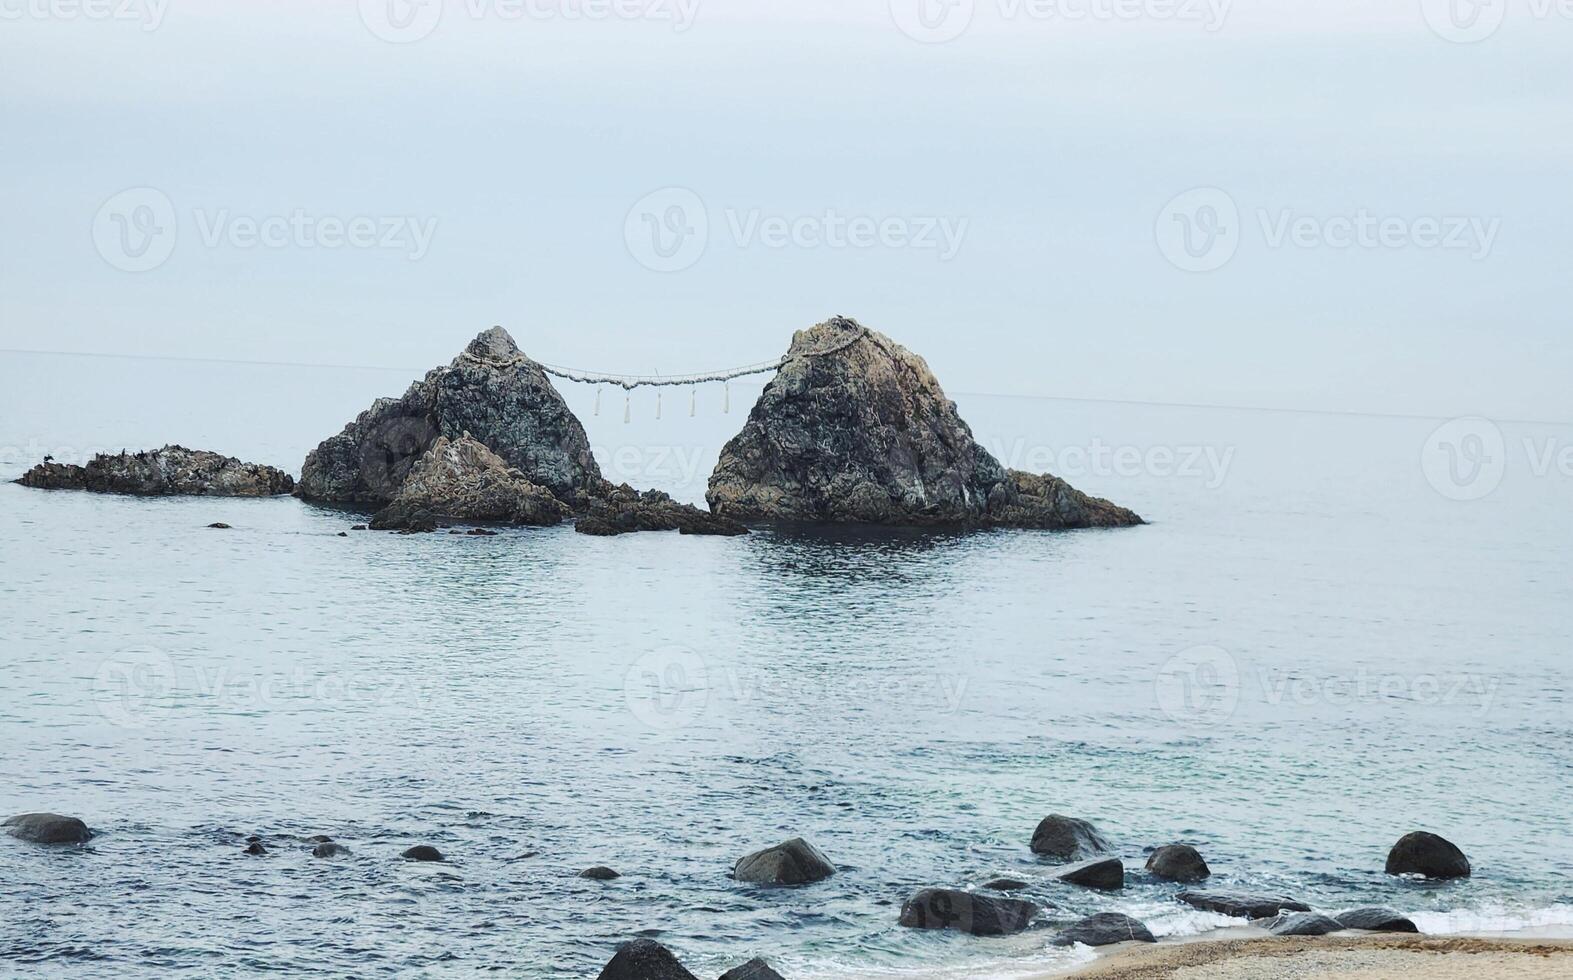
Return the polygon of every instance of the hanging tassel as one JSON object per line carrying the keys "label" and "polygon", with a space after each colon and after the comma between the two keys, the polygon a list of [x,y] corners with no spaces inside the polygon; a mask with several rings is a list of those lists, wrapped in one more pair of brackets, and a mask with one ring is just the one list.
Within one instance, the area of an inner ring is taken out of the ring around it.
{"label": "hanging tassel", "polygon": [[657,410],[655,416],[656,420],[660,420],[662,416],[662,395],[658,389],[657,396]]}
{"label": "hanging tassel", "polygon": [[625,395],[625,406],[624,423],[627,424],[631,421],[631,395]]}
{"label": "hanging tassel", "polygon": [[598,417],[600,415],[601,399],[602,390],[599,386],[596,389],[595,394],[594,415]]}
{"label": "hanging tassel", "polygon": [[724,414],[729,414],[730,406],[730,388],[729,384],[724,384],[724,403],[723,410]]}
{"label": "hanging tassel", "polygon": [[696,413],[696,388],[691,386],[690,417],[694,417]]}

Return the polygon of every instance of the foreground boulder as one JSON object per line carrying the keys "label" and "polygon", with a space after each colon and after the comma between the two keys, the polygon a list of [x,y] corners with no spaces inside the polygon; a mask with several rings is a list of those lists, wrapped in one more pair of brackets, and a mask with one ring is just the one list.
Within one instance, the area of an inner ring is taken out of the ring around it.
{"label": "foreground boulder", "polygon": [[155,451],[96,456],[84,466],[45,461],[14,481],[20,485],[43,489],[60,489],[143,496],[263,497],[290,494],[296,486],[292,477],[279,469],[172,444]]}
{"label": "foreground boulder", "polygon": [[1102,890],[1118,890],[1124,888],[1124,871],[1123,862],[1117,858],[1101,858],[1078,863],[1056,869],[1052,874],[1056,879],[1072,884]]}
{"label": "foreground boulder", "polygon": [[572,514],[570,508],[549,490],[531,483],[519,470],[511,469],[504,460],[466,432],[454,440],[440,435],[410,470],[393,501],[374,516],[369,526],[375,530],[425,529],[452,521],[480,521],[541,526],[557,524]]}
{"label": "foreground boulder", "polygon": [[1133,512],[1079,492],[1058,479],[1008,471],[978,444],[922,358],[852,320],[839,317],[796,334],[780,368],[755,405],[742,431],[725,446],[710,480],[707,498],[713,513],[742,521],[789,521],[1053,528],[1135,525],[1143,522]]}
{"label": "foreground boulder", "polygon": [[1251,918],[1270,918],[1284,911],[1310,912],[1309,906],[1286,898],[1235,892],[1186,890],[1177,896],[1180,900],[1196,908],[1231,916]]}
{"label": "foreground boulder", "polygon": [[1341,931],[1345,928],[1337,919],[1314,912],[1284,912],[1263,924],[1275,936],[1319,936]]}
{"label": "foreground boulder", "polygon": [[907,900],[901,909],[899,924],[904,927],[922,929],[948,929],[981,936],[1003,935],[1018,932],[1026,928],[1039,909],[1031,902],[987,896],[955,889],[923,889]]}
{"label": "foreground boulder", "polygon": [[1157,940],[1143,923],[1126,915],[1111,912],[1092,915],[1059,932],[1051,941],[1051,945],[1066,946],[1077,943],[1095,947],[1130,941],[1153,943]]}
{"label": "foreground boulder", "polygon": [[738,522],[703,511],[691,505],[677,503],[665,492],[654,490],[639,492],[625,484],[587,500],[584,516],[576,522],[575,529],[579,533],[596,536],[611,536],[643,531],[676,531],[689,535],[739,536],[749,534],[748,529]]}
{"label": "foreground boulder", "polygon": [[639,939],[623,945],[598,975],[598,980],[698,980],[693,974],[685,969],[673,954],[659,943],[648,939]]}
{"label": "foreground boulder", "polygon": [[1146,863],[1146,870],[1155,877],[1165,880],[1186,883],[1192,883],[1210,877],[1210,870],[1205,861],[1193,846],[1181,844],[1159,846],[1150,854]]}
{"label": "foreground boulder", "polygon": [[1032,836],[1031,849],[1034,853],[1063,862],[1082,861],[1110,853],[1112,846],[1089,821],[1052,813],[1039,823]]}
{"label": "foreground boulder", "polygon": [[410,473],[440,436],[455,441],[468,432],[536,486],[549,490],[563,502],[574,505],[604,484],[584,430],[539,365],[522,353],[507,332],[498,326],[480,335],[450,365],[432,370],[398,399],[383,398],[310,453],[303,466],[299,491],[304,500],[384,507],[395,499]]}
{"label": "foreground boulder", "polygon": [[1418,933],[1419,929],[1413,921],[1393,909],[1375,907],[1350,910],[1335,917],[1344,928],[1381,932]]}
{"label": "foreground boulder", "polygon": [[1440,836],[1425,832],[1412,832],[1401,838],[1391,849],[1386,862],[1385,871],[1389,875],[1415,874],[1434,879],[1453,879],[1471,876],[1471,864],[1459,848]]}
{"label": "foreground boulder", "polygon": [[41,844],[62,844],[85,843],[95,836],[82,820],[53,813],[31,813],[11,817],[0,824],[10,836],[29,842]]}
{"label": "foreground boulder", "polygon": [[760,958],[755,958],[740,966],[732,969],[723,974],[718,980],[785,980],[766,961]]}
{"label": "foreground boulder", "polygon": [[735,863],[732,876],[738,881],[770,885],[796,885],[815,882],[835,874],[835,867],[823,853],[801,838],[795,838],[782,844],[747,855]]}

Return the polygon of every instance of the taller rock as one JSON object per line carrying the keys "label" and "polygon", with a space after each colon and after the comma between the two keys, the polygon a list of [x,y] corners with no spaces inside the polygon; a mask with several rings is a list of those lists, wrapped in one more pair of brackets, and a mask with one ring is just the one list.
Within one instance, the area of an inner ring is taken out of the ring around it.
{"label": "taller rock", "polygon": [[398,399],[383,398],[308,455],[299,484],[300,497],[313,501],[381,506],[395,499],[414,465],[441,436],[456,442],[468,433],[536,485],[547,488],[563,502],[577,506],[605,486],[584,430],[539,365],[521,352],[505,329],[497,326],[481,334],[448,366],[433,369]]}
{"label": "taller rock", "polygon": [[780,369],[756,403],[742,432],[726,445],[710,480],[707,496],[712,512],[736,520],[1062,528],[1137,525],[1142,520],[1129,510],[1081,493],[1057,478],[1007,470],[978,443],[922,358],[851,319],[838,317],[796,334]]}

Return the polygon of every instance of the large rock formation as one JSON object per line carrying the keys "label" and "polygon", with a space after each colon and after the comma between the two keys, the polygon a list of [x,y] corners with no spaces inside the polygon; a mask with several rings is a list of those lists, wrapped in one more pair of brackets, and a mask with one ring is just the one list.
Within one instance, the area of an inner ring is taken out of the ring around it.
{"label": "large rock formation", "polygon": [[96,456],[84,466],[57,463],[47,459],[14,482],[25,486],[44,489],[62,489],[145,496],[206,496],[259,497],[289,494],[294,490],[294,479],[282,470],[208,452],[171,445],[155,451]]}
{"label": "large rock formation", "polygon": [[538,364],[523,354],[506,331],[498,326],[480,335],[450,365],[432,370],[398,399],[382,399],[309,454],[302,469],[300,496],[312,501],[381,506],[393,502],[415,465],[441,436],[454,441],[469,433],[537,486],[545,487],[565,503],[578,506],[586,496],[605,487],[584,430]]}
{"label": "large rock formation", "polygon": [[479,521],[542,526],[558,523],[572,514],[570,508],[547,489],[535,485],[516,469],[511,469],[503,459],[465,432],[455,440],[440,435],[411,469],[393,501],[371,519],[372,529],[427,529],[449,521]]}
{"label": "large rock formation", "polygon": [[785,360],[755,405],[742,432],[727,444],[711,477],[707,498],[714,513],[743,521],[755,520],[1061,528],[1141,524],[1135,513],[1076,491],[1058,478],[1008,471],[978,444],[922,358],[850,319],[836,318],[795,335]]}
{"label": "large rock formation", "polygon": [[641,493],[624,483],[587,502],[584,516],[575,523],[575,531],[594,536],[612,536],[641,531],[676,531],[686,535],[736,536],[749,534],[748,529],[738,522],[703,511],[693,506],[676,502],[666,493],[654,489]]}

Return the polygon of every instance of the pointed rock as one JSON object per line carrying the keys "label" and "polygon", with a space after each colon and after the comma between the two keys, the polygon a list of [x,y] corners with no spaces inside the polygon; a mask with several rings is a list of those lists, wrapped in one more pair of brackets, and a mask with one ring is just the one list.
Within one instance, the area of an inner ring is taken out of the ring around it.
{"label": "pointed rock", "polygon": [[698,980],[693,974],[683,967],[674,955],[661,944],[649,939],[640,939],[628,943],[621,947],[599,974],[598,980]]}
{"label": "pointed rock", "polygon": [[510,469],[503,459],[466,433],[454,440],[440,435],[410,471],[394,500],[371,520],[371,528],[381,530],[403,529],[449,521],[487,521],[528,525],[554,525],[571,515],[571,509],[551,492],[528,481],[519,471]]}
{"label": "pointed rock", "polygon": [[761,958],[755,958],[740,966],[732,969],[723,974],[718,980],[785,980],[782,976],[772,968]]}
{"label": "pointed rock", "polygon": [[1118,890],[1124,888],[1124,870],[1122,861],[1117,858],[1101,858],[1078,863],[1059,868],[1053,872],[1053,876],[1059,880],[1085,887],[1103,890]]}
{"label": "pointed rock", "polygon": [[835,867],[825,855],[802,838],[795,838],[779,845],[750,854],[738,860],[733,869],[733,879],[745,882],[770,885],[800,885],[828,878],[835,873]]}

